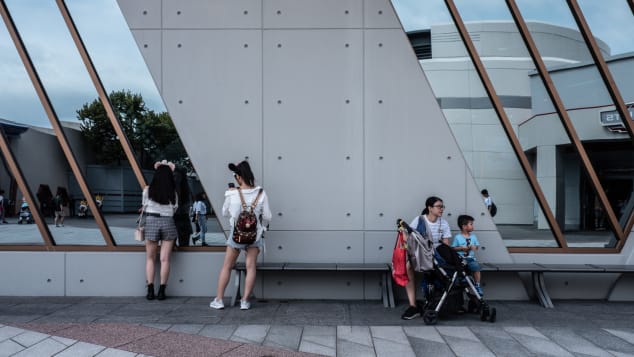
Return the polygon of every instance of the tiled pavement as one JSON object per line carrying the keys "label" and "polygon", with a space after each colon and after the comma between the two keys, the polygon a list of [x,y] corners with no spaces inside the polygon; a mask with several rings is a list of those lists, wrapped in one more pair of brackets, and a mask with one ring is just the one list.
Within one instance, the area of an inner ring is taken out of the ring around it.
{"label": "tiled pavement", "polygon": [[174,297],[162,302],[145,300],[141,298],[15,297],[0,297],[0,356],[307,356],[314,354],[333,356],[579,356],[634,356],[634,304],[590,301],[555,301],[555,309],[545,309],[533,302],[490,302],[498,311],[497,323],[481,322],[476,315],[453,316],[439,321],[436,326],[425,326],[421,318],[406,322],[399,318],[403,307],[387,310],[377,301],[254,301],[252,310],[242,311],[234,307],[219,311],[208,309],[208,299]]}

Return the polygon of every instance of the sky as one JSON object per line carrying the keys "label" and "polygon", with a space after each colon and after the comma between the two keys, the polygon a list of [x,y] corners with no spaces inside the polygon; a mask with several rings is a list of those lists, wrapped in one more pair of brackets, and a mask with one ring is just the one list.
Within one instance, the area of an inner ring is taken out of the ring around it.
{"label": "sky", "polygon": [[[6,0],[7,5],[33,62],[52,102],[57,115],[61,120],[76,121],[76,111],[84,104],[92,101],[98,97],[97,93],[54,0]],[[123,89],[142,94],[148,108],[158,111],[165,111],[164,105],[148,70],[115,0],[66,0],[67,5],[107,92]],[[26,124],[47,127],[51,126],[4,24],[0,21],[0,112],[0,118]]]}
{"label": "sky", "polygon": [[[76,111],[84,104],[97,98],[97,94],[65,25],[54,0],[5,0],[52,101],[56,112],[61,120],[76,121]],[[161,111],[166,110],[154,83],[115,0],[65,0],[107,91],[126,89],[142,95],[150,109]],[[51,127],[7,31],[3,23],[0,27],[0,118],[36,126]],[[634,31],[634,17],[627,4],[627,0],[578,0],[594,35],[608,43],[613,54],[634,51],[634,41],[631,36]],[[394,6],[406,31],[428,28],[432,25],[452,22],[443,0],[393,0]],[[572,28],[576,26],[564,0],[516,0],[525,20],[541,21]],[[464,21],[512,20],[503,0],[454,0]]]}

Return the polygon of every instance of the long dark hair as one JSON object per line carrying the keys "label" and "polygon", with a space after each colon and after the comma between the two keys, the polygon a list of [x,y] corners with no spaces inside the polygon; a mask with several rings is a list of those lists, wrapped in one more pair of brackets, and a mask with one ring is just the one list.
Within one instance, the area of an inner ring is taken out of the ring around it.
{"label": "long dark hair", "polygon": [[427,198],[425,203],[425,207],[421,213],[423,215],[427,215],[429,212],[429,208],[427,207],[431,207],[437,202],[442,202],[444,201],[440,198],[435,196],[431,196]]}
{"label": "long dark hair", "polygon": [[255,186],[254,182],[255,180],[254,175],[247,160],[244,160],[237,165],[229,164],[229,169],[242,178],[244,182],[249,186]]}
{"label": "long dark hair", "polygon": [[176,186],[173,174],[169,166],[165,165],[160,165],[156,170],[153,178],[149,186],[149,198],[160,204],[172,204],[176,203]]}
{"label": "long dark hair", "polygon": [[61,204],[65,206],[68,202],[69,200],[69,197],[66,188],[58,186],[57,189],[56,195],[60,197],[61,201]]}

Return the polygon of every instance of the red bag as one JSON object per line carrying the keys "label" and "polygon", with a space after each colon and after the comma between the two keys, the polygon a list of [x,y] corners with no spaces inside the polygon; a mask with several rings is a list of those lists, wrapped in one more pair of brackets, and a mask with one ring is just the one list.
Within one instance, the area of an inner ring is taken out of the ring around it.
{"label": "red bag", "polygon": [[407,261],[407,235],[403,229],[399,229],[398,232],[392,258],[392,276],[397,285],[402,286],[406,286],[409,280],[406,267]]}

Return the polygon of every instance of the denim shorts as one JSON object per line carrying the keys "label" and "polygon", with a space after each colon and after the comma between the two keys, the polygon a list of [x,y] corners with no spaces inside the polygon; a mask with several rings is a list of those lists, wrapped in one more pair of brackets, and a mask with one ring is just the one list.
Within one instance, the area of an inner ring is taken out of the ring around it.
{"label": "denim shorts", "polygon": [[467,258],[464,258],[468,268],[471,272],[478,272],[482,269],[481,268],[479,264],[475,259],[470,257],[465,257]]}
{"label": "denim shorts", "polygon": [[241,244],[234,242],[231,236],[227,239],[226,244],[228,246],[237,249],[246,250],[249,248],[254,247],[260,249],[261,251],[264,245],[264,240],[261,238],[257,240],[253,243],[249,245],[245,244]]}

